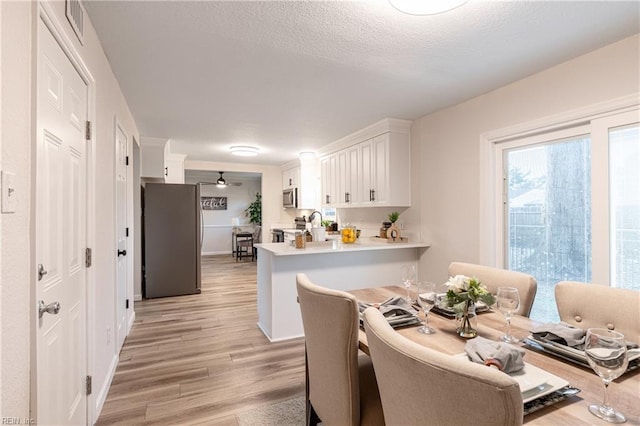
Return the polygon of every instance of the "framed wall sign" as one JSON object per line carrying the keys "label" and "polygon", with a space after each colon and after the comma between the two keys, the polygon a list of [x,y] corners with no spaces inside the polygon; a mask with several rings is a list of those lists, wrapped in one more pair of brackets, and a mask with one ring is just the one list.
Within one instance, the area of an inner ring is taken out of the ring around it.
{"label": "framed wall sign", "polygon": [[214,197],[203,196],[201,199],[201,206],[203,210],[227,210],[227,197]]}

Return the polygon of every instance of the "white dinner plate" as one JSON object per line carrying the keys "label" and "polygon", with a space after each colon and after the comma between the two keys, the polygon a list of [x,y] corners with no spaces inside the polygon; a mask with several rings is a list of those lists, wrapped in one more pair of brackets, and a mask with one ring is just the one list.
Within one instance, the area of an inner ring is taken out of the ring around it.
{"label": "white dinner plate", "polygon": [[[509,375],[519,383],[524,403],[526,403],[546,395],[569,385],[569,382],[535,366],[525,362],[523,369],[518,372]],[[456,355],[466,359],[473,363],[469,358],[466,353]]]}

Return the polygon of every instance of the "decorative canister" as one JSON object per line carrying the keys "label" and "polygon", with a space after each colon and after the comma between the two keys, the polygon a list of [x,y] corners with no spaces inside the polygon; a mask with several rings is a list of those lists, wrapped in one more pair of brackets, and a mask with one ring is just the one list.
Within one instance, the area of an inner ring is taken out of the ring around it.
{"label": "decorative canister", "polygon": [[306,246],[306,238],[305,231],[297,231],[295,234],[295,247],[298,249],[304,249]]}

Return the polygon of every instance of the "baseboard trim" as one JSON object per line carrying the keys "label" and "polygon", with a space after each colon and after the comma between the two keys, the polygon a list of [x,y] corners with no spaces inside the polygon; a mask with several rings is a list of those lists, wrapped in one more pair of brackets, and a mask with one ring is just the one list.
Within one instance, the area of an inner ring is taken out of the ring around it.
{"label": "baseboard trim", "polygon": [[95,398],[95,410],[96,416],[94,422],[98,420],[107,397],[109,389],[115,374],[119,360],[118,356],[114,355],[108,369],[107,375],[103,385],[98,393]]}
{"label": "baseboard trim", "polygon": [[230,255],[232,254],[230,250],[229,252],[228,250],[226,251],[219,251],[205,252],[201,252],[202,257],[203,256],[216,255]]}

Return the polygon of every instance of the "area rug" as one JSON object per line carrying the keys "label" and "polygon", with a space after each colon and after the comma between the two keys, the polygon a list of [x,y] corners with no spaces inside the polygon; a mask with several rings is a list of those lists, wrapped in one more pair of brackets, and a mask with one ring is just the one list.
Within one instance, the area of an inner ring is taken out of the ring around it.
{"label": "area rug", "polygon": [[239,426],[301,426],[305,424],[305,404],[304,397],[297,397],[276,403],[261,406],[242,412],[236,415]]}

